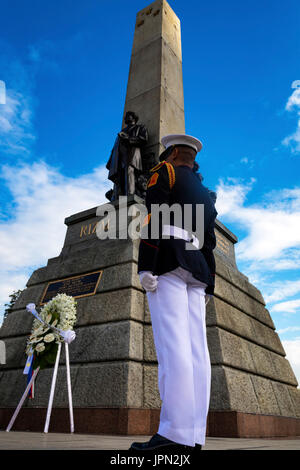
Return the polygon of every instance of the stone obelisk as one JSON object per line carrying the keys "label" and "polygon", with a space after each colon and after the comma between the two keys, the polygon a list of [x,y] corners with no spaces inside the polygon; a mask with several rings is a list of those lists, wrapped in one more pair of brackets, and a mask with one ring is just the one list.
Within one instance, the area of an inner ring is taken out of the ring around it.
{"label": "stone obelisk", "polygon": [[[78,302],[77,312],[76,339],[70,346],[71,374],[73,393],[75,432],[122,434],[152,434],[157,431],[161,404],[157,384],[157,360],[153,341],[151,321],[146,297],[137,274],[138,239],[99,239],[95,231],[98,224],[108,227],[110,218],[97,215],[97,207],[72,215],[65,220],[67,230],[64,245],[59,256],[49,259],[47,265],[33,272],[25,289],[4,322],[0,332],[0,338],[6,344],[7,360],[0,373],[0,425],[2,429],[6,427],[26,386],[26,377],[22,374],[25,362],[25,347],[33,319],[25,310],[26,304],[33,301],[39,308],[51,286],[73,292]],[[209,302],[207,310],[207,333],[212,369],[211,397],[207,431],[209,436],[249,437],[300,435],[300,390],[260,291],[237,268],[234,248],[238,238],[218,220],[215,227],[217,242],[215,251],[216,265],[216,286],[214,299]],[[160,149],[160,139],[163,134],[184,132],[184,119],[180,27],[179,20],[165,0],[157,0],[137,14],[125,109],[136,112],[148,127],[150,137],[148,149],[157,159]],[[13,429],[39,431],[43,429],[53,369],[48,368],[38,373],[34,400],[27,400],[15,424]],[[49,431],[68,431],[68,399],[65,376],[65,360],[62,356]],[[128,214],[119,224],[119,233],[125,232],[132,217]],[[132,204],[143,201],[133,195],[128,202]],[[90,280],[101,273],[101,280],[94,285]],[[121,209],[117,200],[112,205],[119,215]],[[84,293],[87,279],[92,286],[88,294]]]}
{"label": "stone obelisk", "polygon": [[165,0],[157,0],[142,10],[137,14],[135,28],[124,112],[131,110],[135,111],[141,117],[143,122],[149,130],[149,141],[145,153],[153,153],[156,160],[163,149],[160,143],[162,136],[174,133],[185,133],[184,99],[183,92],[182,65],[181,34],[181,28],[179,19]]}

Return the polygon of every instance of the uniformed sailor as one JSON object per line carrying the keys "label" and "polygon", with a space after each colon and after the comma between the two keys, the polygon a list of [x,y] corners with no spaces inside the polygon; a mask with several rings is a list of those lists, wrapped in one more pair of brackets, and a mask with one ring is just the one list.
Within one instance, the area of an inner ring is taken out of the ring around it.
{"label": "uniformed sailor", "polygon": [[[161,142],[166,148],[162,156],[163,160],[153,168],[147,185],[146,202],[148,214],[145,220],[139,249],[138,268],[141,283],[146,291],[151,317],[154,341],[158,363],[158,387],[162,402],[158,432],[147,442],[134,442],[129,450],[147,450],[170,447],[175,450],[176,446],[200,450],[205,441],[207,416],[209,407],[211,378],[211,367],[206,334],[206,302],[214,292],[215,259],[213,253],[216,243],[214,228],[217,212],[208,190],[202,184],[201,180],[193,170],[195,158],[202,147],[201,141],[191,136],[178,134],[165,136]],[[191,208],[192,225],[186,231],[184,223],[178,224],[178,219],[170,218],[170,223],[164,225],[164,220],[160,218],[159,237],[151,239],[151,226],[154,222],[152,211],[154,204],[166,204],[170,206],[176,202],[182,209],[182,222],[187,207]],[[202,219],[203,236],[202,241],[195,235],[197,224],[197,205],[204,205],[204,215]],[[146,230],[149,238],[143,235]],[[193,246],[187,249],[188,244]]]}

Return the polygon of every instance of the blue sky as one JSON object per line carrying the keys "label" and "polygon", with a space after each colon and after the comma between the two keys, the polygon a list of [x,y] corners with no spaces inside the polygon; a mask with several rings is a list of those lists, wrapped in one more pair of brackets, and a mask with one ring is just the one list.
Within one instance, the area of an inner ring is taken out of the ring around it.
{"label": "blue sky", "polygon": [[[214,1],[170,0],[170,4],[181,20],[186,133],[199,137],[205,146],[198,157],[205,184],[218,191],[218,217],[240,238],[236,248],[238,267],[262,292],[290,361],[300,383],[300,178],[300,81],[300,37],[299,33],[300,3],[295,0]],[[121,125],[136,13],[150,2],[138,0],[105,2],[101,0],[71,0],[34,1],[12,0],[1,4],[0,77],[6,84],[7,104],[0,104],[0,171],[1,183],[0,204],[0,301],[3,307],[13,289],[23,288],[31,272],[59,254],[65,234],[63,221],[66,216],[105,201],[104,193],[108,186],[105,167],[115,136]]]}

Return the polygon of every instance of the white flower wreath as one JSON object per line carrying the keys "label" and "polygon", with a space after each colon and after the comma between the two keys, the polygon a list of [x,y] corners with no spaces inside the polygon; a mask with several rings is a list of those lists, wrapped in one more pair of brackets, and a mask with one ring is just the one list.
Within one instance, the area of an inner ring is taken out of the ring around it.
{"label": "white flower wreath", "polygon": [[[58,344],[66,339],[60,334],[58,330],[67,331],[73,330],[73,327],[76,321],[76,307],[77,303],[74,298],[65,294],[58,294],[45,305],[41,310],[39,316],[46,323],[42,323],[36,318],[34,319],[31,333],[26,346],[26,355],[34,355],[35,362],[34,367],[40,366],[40,368],[44,368],[49,364],[53,364],[55,360]],[[55,327],[55,330],[49,327]]]}

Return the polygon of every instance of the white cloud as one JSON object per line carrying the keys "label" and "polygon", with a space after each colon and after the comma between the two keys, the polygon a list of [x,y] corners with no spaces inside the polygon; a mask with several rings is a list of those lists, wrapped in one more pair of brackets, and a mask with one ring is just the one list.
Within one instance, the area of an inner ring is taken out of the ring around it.
{"label": "white cloud", "polygon": [[225,181],[221,180],[217,188],[217,203],[218,217],[225,223],[232,223],[246,232],[245,236],[241,239],[236,247],[237,262],[241,271],[248,276],[250,281],[260,289],[267,304],[267,308],[273,313],[294,314],[300,311],[300,299],[298,299],[300,290],[300,278],[291,280],[287,278],[288,274],[280,275],[283,270],[292,270],[299,269],[300,257],[300,188],[287,188],[273,191],[265,195],[259,203],[247,204],[247,197],[256,181],[252,180],[246,182],[230,178]]}
{"label": "white cloud", "polygon": [[299,311],[300,305],[300,299],[294,299],[296,300],[291,300],[284,302],[279,303],[274,305],[271,309],[272,312],[294,313],[298,313],[296,312]]}
{"label": "white cloud", "polygon": [[[57,66],[52,57],[55,50],[55,43],[46,40],[28,46],[28,56],[25,64],[16,57],[12,48],[0,39],[0,69],[2,74],[1,79],[5,80],[6,90],[6,100],[5,104],[0,104],[0,157],[15,155],[23,159],[32,156],[31,151],[36,138],[33,120],[34,116],[34,107],[35,99],[33,92],[35,86],[37,74],[43,67],[51,68],[51,71],[57,72]],[[0,83],[0,103],[3,103],[3,87]]]}
{"label": "white cloud", "polygon": [[20,166],[3,166],[1,175],[9,189],[12,196],[12,206],[14,210],[9,220],[0,220],[0,256],[2,268],[0,274],[0,301],[2,305],[8,301],[8,295],[19,288],[23,288],[25,283],[34,267],[39,267],[45,265],[47,259],[58,255],[62,247],[66,230],[64,219],[74,213],[79,212],[106,202],[105,193],[111,185],[107,178],[107,171],[104,166],[95,169],[92,173],[79,176],[75,178],[66,177],[57,170],[42,162],[31,163]]}
{"label": "white cloud", "polygon": [[300,87],[298,87],[293,91],[292,95],[288,98],[285,109],[289,111],[296,107],[296,108],[300,108]]}
{"label": "white cloud", "polygon": [[295,131],[295,132],[283,139],[282,143],[286,146],[289,146],[294,154],[300,152],[300,118],[297,123],[297,127]]}
{"label": "white cloud", "polygon": [[6,89],[6,103],[1,105],[0,106],[0,152],[8,154],[24,154],[24,152],[28,154],[35,139],[35,137],[32,132],[32,111],[30,99],[22,94],[23,93],[10,89]]}
{"label": "white cloud", "polygon": [[300,88],[298,87],[294,89],[294,90],[291,96],[289,97],[285,107],[286,110],[290,112],[296,110],[298,116],[297,127],[294,133],[293,133],[282,140],[282,144],[291,148],[292,152],[296,153],[300,152]]}
{"label": "white cloud", "polygon": [[254,164],[254,160],[252,159],[247,158],[249,157],[243,157],[240,159],[240,163],[247,165],[249,168],[253,168]]}
{"label": "white cloud", "polygon": [[248,183],[241,182],[235,178],[227,178],[225,182],[221,179],[217,188],[217,196],[218,194],[216,205],[219,217],[226,216],[236,212],[239,208],[243,207],[244,201],[245,203],[247,193],[251,190],[255,180],[253,177]]}
{"label": "white cloud", "polygon": [[[217,209],[220,220],[225,223],[229,222],[247,232],[236,247],[237,262],[242,272],[248,276],[250,281],[260,289],[267,303],[267,307],[271,313],[276,313],[294,315],[300,311],[300,299],[290,298],[300,293],[300,279],[289,280],[286,275],[282,276],[274,281],[274,276],[284,270],[293,269],[299,269],[300,259],[300,188],[287,188],[273,191],[265,195],[259,203],[251,204],[247,203],[247,198],[255,183],[254,179],[247,182],[240,180],[229,178],[225,180],[221,180],[217,188]],[[300,338],[293,338],[282,342],[289,361],[298,381],[300,381]],[[293,335],[300,327],[290,327],[277,331],[283,333],[288,332]],[[280,325],[280,318],[277,324]]]}
{"label": "white cloud", "polygon": [[300,87],[300,80],[294,80],[292,83],[291,87],[292,89]]}
{"label": "white cloud", "polygon": [[277,272],[287,270],[299,269],[300,259],[300,249],[295,248],[289,248],[291,249],[286,249],[281,252],[280,257],[258,260],[255,259],[251,260],[247,260],[247,271],[250,275],[259,271],[261,272],[268,271],[273,272]]}
{"label": "white cloud", "polygon": [[292,327],[287,327],[282,329],[278,329],[277,332],[279,335],[292,332],[296,331],[300,331],[300,325],[299,327],[297,326],[290,326]]}
{"label": "white cloud", "polygon": [[283,346],[285,350],[287,359],[290,363],[294,373],[296,376],[299,383],[300,377],[300,337],[296,337],[296,338],[290,340],[286,340],[282,341]]}
{"label": "white cloud", "polygon": [[3,306],[5,303],[9,303],[9,295],[13,292],[24,288],[28,279],[30,275],[29,271],[26,276],[26,269],[22,270],[16,270],[16,272],[11,271],[4,268],[2,268],[0,272],[0,326],[1,324],[1,315],[3,312]]}
{"label": "white cloud", "polygon": [[0,103],[1,105],[6,103],[6,86],[4,81],[2,80],[0,80]]}
{"label": "white cloud", "polygon": [[[71,178],[63,175],[59,170],[48,165],[44,161],[37,162],[32,151],[32,145],[35,140],[35,132],[33,120],[35,100],[32,93],[38,68],[48,60],[45,56],[48,50],[53,49],[53,44],[44,41],[43,43],[29,48],[30,63],[25,65],[10,53],[5,52],[3,47],[0,54],[0,65],[5,71],[6,86],[11,85],[6,90],[6,104],[0,106],[0,150],[1,160],[12,154],[17,157],[27,158],[24,164],[10,164],[2,165],[0,176],[2,185],[6,185],[11,197],[9,208],[1,206],[0,219],[0,257],[1,261],[0,280],[0,312],[4,310],[2,305],[9,302],[9,294],[16,290],[24,288],[27,280],[34,269],[46,264],[48,258],[56,256],[61,252],[66,230],[64,219],[72,214],[98,205],[106,201],[105,193],[111,184],[107,179],[107,171],[103,165],[90,173]],[[5,160],[11,162],[10,158]]]}
{"label": "white cloud", "polygon": [[248,231],[248,235],[240,241],[237,247],[236,252],[240,260],[259,261],[263,260],[276,259],[280,260],[281,256],[289,249],[300,248],[300,188],[272,191],[273,198],[266,196],[266,200],[259,204],[245,205],[247,194],[251,189],[255,181],[253,178],[249,183],[242,183],[236,180],[229,179],[225,182],[221,180],[217,188],[218,197],[216,206],[220,217],[224,217],[228,221],[236,223],[239,226]]}
{"label": "white cloud", "polygon": [[300,280],[295,280],[297,281],[279,281],[272,285],[272,290],[273,292],[269,295],[265,296],[265,301],[268,302],[276,302],[299,293],[300,291]]}

